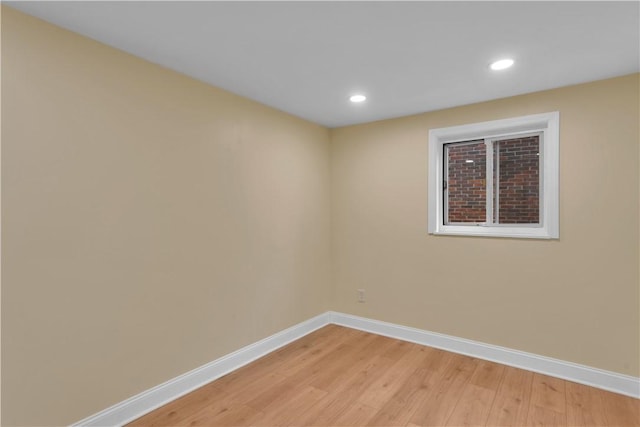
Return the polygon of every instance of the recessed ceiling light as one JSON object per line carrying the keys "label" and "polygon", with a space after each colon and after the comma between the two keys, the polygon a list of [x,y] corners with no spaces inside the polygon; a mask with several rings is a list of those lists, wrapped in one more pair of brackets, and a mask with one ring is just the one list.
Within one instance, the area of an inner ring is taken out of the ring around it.
{"label": "recessed ceiling light", "polygon": [[367,97],[361,94],[357,94],[355,95],[354,95],[349,98],[351,102],[355,103],[359,103],[365,101]]}
{"label": "recessed ceiling light", "polygon": [[514,60],[512,59],[503,59],[496,61],[491,64],[490,67],[493,70],[502,70],[510,67],[514,64]]}

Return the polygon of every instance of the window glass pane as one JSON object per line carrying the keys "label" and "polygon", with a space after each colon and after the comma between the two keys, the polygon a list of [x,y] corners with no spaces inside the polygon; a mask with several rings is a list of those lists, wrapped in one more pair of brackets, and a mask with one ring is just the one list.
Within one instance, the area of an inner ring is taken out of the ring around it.
{"label": "window glass pane", "polygon": [[445,191],[447,215],[445,217],[447,223],[486,223],[486,147],[483,141],[474,141],[469,143],[458,143],[445,145],[445,160],[447,164],[447,191]]}
{"label": "window glass pane", "polygon": [[503,224],[539,224],[539,217],[540,184],[539,169],[540,150],[539,135],[526,137],[501,140],[493,142],[494,154],[494,221]]}

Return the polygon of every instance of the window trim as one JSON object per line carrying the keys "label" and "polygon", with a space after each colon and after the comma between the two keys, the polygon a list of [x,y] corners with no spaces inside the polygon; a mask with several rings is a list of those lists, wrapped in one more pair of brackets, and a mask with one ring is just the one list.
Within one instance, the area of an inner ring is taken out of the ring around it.
{"label": "window trim", "polygon": [[[500,237],[525,238],[559,239],[559,112],[552,112],[484,122],[429,130],[428,215],[428,234],[443,235]],[[529,134],[535,132],[541,132],[541,153],[543,151],[540,174],[542,179],[540,225],[532,226],[523,224],[505,225],[449,225],[444,223],[443,201],[444,152],[443,145],[451,143],[483,139],[491,139]]]}

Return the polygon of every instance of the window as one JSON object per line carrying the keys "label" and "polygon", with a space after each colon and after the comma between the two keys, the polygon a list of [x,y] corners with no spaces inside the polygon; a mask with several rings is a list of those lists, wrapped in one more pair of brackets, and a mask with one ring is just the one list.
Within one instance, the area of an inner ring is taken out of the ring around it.
{"label": "window", "polygon": [[559,113],[555,112],[516,118],[429,130],[429,209],[428,228],[432,234],[535,238],[559,238],[558,211]]}

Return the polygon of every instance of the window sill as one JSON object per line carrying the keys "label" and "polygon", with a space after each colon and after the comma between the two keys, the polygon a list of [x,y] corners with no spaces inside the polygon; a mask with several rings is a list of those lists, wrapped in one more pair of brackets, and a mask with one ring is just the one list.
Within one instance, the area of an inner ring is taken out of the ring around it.
{"label": "window sill", "polygon": [[484,237],[518,238],[537,239],[558,239],[558,233],[553,233],[544,227],[514,227],[502,226],[498,227],[476,226],[440,226],[429,234],[436,235],[461,236]]}

